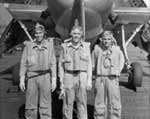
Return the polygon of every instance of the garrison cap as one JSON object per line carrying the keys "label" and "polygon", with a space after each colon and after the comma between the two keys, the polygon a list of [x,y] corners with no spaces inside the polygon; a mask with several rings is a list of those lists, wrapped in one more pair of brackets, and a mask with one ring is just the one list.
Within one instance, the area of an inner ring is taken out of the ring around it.
{"label": "garrison cap", "polygon": [[74,25],[71,30],[71,34],[75,29],[79,29],[82,34],[83,32],[83,30],[81,26],[79,26],[79,22],[78,19],[75,19]]}
{"label": "garrison cap", "polygon": [[40,30],[41,31],[45,31],[44,25],[41,24],[37,22],[35,26],[35,31]]}

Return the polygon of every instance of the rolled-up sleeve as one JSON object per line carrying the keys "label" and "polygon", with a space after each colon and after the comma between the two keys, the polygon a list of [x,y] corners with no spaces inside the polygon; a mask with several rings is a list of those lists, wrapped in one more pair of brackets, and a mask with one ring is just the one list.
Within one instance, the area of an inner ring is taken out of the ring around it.
{"label": "rolled-up sleeve", "polygon": [[20,71],[19,75],[20,77],[25,76],[25,75],[27,71],[27,46],[25,46],[22,54],[20,65]]}

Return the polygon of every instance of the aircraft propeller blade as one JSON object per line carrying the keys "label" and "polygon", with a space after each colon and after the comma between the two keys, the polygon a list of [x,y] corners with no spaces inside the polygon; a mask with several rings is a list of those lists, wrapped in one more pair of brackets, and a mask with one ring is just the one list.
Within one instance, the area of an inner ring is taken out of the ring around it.
{"label": "aircraft propeller blade", "polygon": [[[85,22],[85,25],[83,29],[85,28],[85,37],[86,39],[90,39],[96,36],[101,33],[103,29],[102,28],[102,21],[101,17],[99,13],[89,8],[83,8],[81,7],[85,7],[82,4],[82,0],[75,0],[74,4],[72,9],[66,9],[59,19],[56,24],[56,31],[64,37],[68,37],[69,35],[70,30],[74,24],[74,20],[77,19],[79,20],[79,23],[82,27]],[[84,14],[85,18],[84,20],[83,13],[83,9],[84,9]]]}

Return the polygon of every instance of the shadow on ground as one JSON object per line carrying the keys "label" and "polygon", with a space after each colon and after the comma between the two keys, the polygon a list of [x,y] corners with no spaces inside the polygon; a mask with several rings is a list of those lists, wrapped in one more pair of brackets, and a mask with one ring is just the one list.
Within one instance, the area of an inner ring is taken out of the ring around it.
{"label": "shadow on ground", "polygon": [[136,87],[133,85],[129,84],[129,83],[124,81],[120,81],[119,84],[119,85],[131,90],[132,90],[136,92]]}

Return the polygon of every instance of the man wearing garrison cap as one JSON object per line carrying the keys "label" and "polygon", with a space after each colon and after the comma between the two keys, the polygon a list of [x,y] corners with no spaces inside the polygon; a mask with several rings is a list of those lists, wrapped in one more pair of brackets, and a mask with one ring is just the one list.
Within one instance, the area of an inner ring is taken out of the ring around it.
{"label": "man wearing garrison cap", "polygon": [[[25,46],[22,55],[20,67],[20,89],[26,93],[26,94],[25,115],[26,119],[37,119],[37,113],[39,110],[40,118],[41,119],[50,119],[52,118],[51,111],[51,91],[54,91],[56,87],[56,61],[54,49],[53,44],[53,39],[51,38],[46,38],[45,35],[45,29],[43,25],[39,23],[36,23],[35,28],[35,37],[33,41],[34,42],[28,41],[24,42]],[[25,80],[27,80],[27,87],[25,87]]]}
{"label": "man wearing garrison cap", "polygon": [[73,105],[75,100],[77,105],[78,115],[79,119],[87,119],[87,90],[90,90],[92,86],[92,79],[91,81],[92,75],[92,68],[90,50],[90,43],[84,42],[82,37],[83,35],[82,26],[81,28],[78,24],[78,20],[76,18],[75,22],[75,25],[72,27],[70,35],[71,35],[71,38],[64,40],[68,42],[66,42],[62,44],[62,48],[63,48],[60,58],[59,63],[59,74],[61,86],[61,90],[60,97],[63,96],[63,102],[64,100],[63,107],[63,119],[72,119]]}

